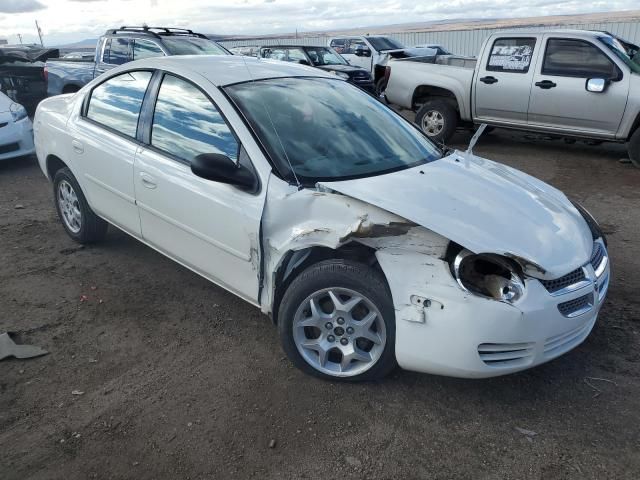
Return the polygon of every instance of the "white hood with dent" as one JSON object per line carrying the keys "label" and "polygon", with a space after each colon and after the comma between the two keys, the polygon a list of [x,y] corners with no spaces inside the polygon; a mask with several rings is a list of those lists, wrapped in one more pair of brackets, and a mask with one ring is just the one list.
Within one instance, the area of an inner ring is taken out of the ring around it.
{"label": "white hood with dent", "polygon": [[519,257],[542,268],[546,273],[536,275],[545,278],[558,278],[589,261],[593,246],[592,236],[586,222],[562,192],[535,178],[504,165],[457,151],[448,157],[417,167],[389,174],[360,179],[332,182],[320,182],[321,186],[369,203],[423,226],[477,253],[493,253]]}

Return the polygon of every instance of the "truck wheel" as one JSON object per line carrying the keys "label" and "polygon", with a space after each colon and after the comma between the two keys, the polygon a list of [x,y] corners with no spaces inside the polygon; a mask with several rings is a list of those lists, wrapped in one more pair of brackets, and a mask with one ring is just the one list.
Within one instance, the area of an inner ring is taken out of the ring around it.
{"label": "truck wheel", "polygon": [[77,242],[83,244],[96,242],[103,239],[108,229],[108,223],[99,217],[91,210],[81,189],[76,179],[68,168],[62,168],[55,173],[53,182],[54,190],[54,199],[57,212],[68,235]]}
{"label": "truck wheel", "polygon": [[638,127],[632,135],[627,145],[628,154],[631,161],[634,166],[640,168],[640,127]]}
{"label": "truck wheel", "polygon": [[291,361],[302,371],[324,379],[352,382],[379,379],[395,368],[395,317],[391,295],[381,274],[366,265],[346,260],[335,259],[320,262],[309,267],[293,280],[284,295],[278,314],[278,327],[283,348]]}
{"label": "truck wheel", "polygon": [[375,96],[380,99],[382,100],[386,100],[385,93],[388,81],[384,78],[380,78],[377,82],[375,86]]}
{"label": "truck wheel", "polygon": [[433,141],[438,144],[443,144],[449,141],[456,131],[458,120],[457,113],[450,103],[444,100],[437,99],[427,101],[418,111],[416,115],[416,123],[427,136]]}

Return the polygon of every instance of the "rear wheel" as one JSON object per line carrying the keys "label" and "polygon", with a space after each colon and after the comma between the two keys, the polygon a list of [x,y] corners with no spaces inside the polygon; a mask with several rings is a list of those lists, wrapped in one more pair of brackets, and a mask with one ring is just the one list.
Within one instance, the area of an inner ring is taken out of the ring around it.
{"label": "rear wheel", "polygon": [[322,378],[343,381],[360,381],[377,379],[386,375],[396,366],[395,355],[395,321],[393,303],[385,282],[380,273],[365,265],[345,260],[327,260],[311,266],[295,278],[285,293],[279,310],[278,325],[283,348],[292,362],[303,371]]}
{"label": "rear wheel", "polygon": [[54,188],[54,199],[57,212],[68,235],[73,239],[81,244],[96,242],[103,239],[108,229],[108,223],[99,217],[91,210],[77,181],[69,169],[65,167],[55,173],[53,182]]}
{"label": "rear wheel", "polygon": [[458,122],[458,117],[456,111],[448,101],[438,99],[426,101],[418,111],[416,115],[416,122],[423,132],[434,142],[441,144],[448,142],[454,136]]}
{"label": "rear wheel", "polygon": [[631,137],[627,145],[628,154],[631,161],[634,166],[640,168],[640,127],[638,127]]}

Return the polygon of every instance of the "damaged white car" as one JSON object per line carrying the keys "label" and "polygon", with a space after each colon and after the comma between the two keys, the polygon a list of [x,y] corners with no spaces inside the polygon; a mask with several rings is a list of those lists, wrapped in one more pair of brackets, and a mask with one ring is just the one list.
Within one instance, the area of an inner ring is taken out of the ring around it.
{"label": "damaged white car", "polygon": [[42,101],[35,117],[36,150],[41,167],[53,184],[56,207],[67,234],[81,243],[103,239],[109,223],[260,308],[277,323],[284,349],[298,368],[321,377],[352,381],[383,377],[398,364],[405,369],[461,377],[490,377],[529,368],[563,354],[581,343],[591,331],[609,284],[609,266],[606,243],[595,220],[556,189],[512,168],[462,152],[441,152],[419,130],[378,101],[339,78],[308,67],[243,57],[166,57],[128,63],[96,79],[74,95],[63,95]]}

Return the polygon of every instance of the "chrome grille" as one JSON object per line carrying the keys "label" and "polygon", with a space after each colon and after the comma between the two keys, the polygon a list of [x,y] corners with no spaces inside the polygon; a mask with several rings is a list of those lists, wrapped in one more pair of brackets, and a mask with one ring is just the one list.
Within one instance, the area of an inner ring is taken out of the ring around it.
{"label": "chrome grille", "polygon": [[592,307],[594,302],[593,293],[589,293],[589,294],[573,299],[569,301],[558,304],[558,309],[563,316],[571,318],[578,316],[589,311]]}
{"label": "chrome grille", "polygon": [[591,257],[590,262],[594,270],[598,270],[598,268],[602,262],[605,255],[605,250],[602,244],[596,241]]}
{"label": "chrome grille", "polygon": [[550,293],[554,293],[559,291],[570,286],[578,283],[586,279],[583,268],[581,267],[558,279],[548,280],[541,280],[541,282],[544,286]]}

